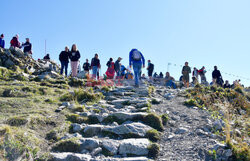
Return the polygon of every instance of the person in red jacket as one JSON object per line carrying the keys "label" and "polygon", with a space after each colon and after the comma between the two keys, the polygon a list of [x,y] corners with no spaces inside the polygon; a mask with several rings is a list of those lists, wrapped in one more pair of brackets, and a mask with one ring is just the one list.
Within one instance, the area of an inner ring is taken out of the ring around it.
{"label": "person in red jacket", "polygon": [[19,41],[18,40],[19,36],[17,35],[13,37],[10,43],[12,48],[13,47],[21,48],[21,45]]}
{"label": "person in red jacket", "polygon": [[113,79],[115,74],[114,63],[115,62],[111,62],[110,66],[107,70],[106,73],[107,79]]}

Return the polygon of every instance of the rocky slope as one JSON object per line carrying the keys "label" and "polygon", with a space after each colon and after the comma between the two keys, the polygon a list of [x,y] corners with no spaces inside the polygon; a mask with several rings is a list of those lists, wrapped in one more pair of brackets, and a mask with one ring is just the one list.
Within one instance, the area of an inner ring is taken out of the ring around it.
{"label": "rocky slope", "polygon": [[[108,82],[98,82],[91,80],[72,78],[64,78],[58,74],[58,66],[52,62],[36,61],[24,55],[21,51],[13,49],[9,50],[0,50],[0,77],[0,160],[33,160],[44,161],[48,160],[63,161],[89,161],[102,160],[111,161],[136,160],[140,161],[157,160],[248,160],[249,154],[248,147],[247,119],[249,115],[249,100],[243,91],[244,96],[235,90],[227,91],[213,88],[197,87],[186,90],[182,89],[175,90],[154,84],[150,84],[145,81],[140,88],[134,88],[132,81],[124,81],[116,86],[102,85]],[[233,119],[237,117],[237,121],[241,120],[241,126],[234,129],[228,130],[229,125],[237,124],[235,120],[229,124],[225,118],[227,110],[225,102],[228,103],[227,96],[234,98],[230,104],[235,106],[228,111],[234,111]],[[233,136],[238,133],[243,138],[244,146],[237,146],[241,142]],[[241,97],[241,104],[233,104]],[[216,98],[212,95],[213,101],[207,94],[216,94]],[[209,103],[221,107],[214,109]],[[227,134],[232,136],[229,142]]]}

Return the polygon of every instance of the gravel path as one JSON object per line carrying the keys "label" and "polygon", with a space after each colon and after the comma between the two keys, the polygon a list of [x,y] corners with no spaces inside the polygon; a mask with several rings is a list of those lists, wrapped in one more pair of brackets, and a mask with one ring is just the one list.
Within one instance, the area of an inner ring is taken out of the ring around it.
{"label": "gravel path", "polygon": [[[208,150],[214,147],[217,143],[214,138],[218,137],[207,130],[211,124],[210,118],[210,114],[204,110],[194,108],[190,108],[183,105],[185,98],[181,96],[176,96],[170,100],[163,99],[163,103],[159,105],[153,105],[152,107],[157,114],[169,113],[169,121],[162,135],[162,139],[159,142],[161,148],[160,153],[157,160],[172,160],[170,161],[176,160],[181,161],[188,160],[186,161],[207,160],[212,160],[208,154]],[[162,98],[162,95],[156,94],[156,98]]]}

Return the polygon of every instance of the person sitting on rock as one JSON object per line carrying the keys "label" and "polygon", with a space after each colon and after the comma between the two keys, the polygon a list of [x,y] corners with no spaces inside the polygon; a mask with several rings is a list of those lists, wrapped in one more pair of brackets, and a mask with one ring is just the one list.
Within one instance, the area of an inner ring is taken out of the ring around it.
{"label": "person sitting on rock", "polygon": [[86,59],[86,61],[83,65],[83,69],[87,75],[88,73],[89,75],[89,71],[91,67],[89,61],[88,63],[88,59]]}
{"label": "person sitting on rock", "polygon": [[22,43],[22,47],[25,48],[23,50],[24,54],[30,56],[32,53],[32,44],[30,42],[29,38],[26,38],[26,42],[24,43]]}
{"label": "person sitting on rock", "polygon": [[66,46],[64,51],[61,52],[59,56],[59,59],[61,63],[61,69],[60,74],[62,75],[65,68],[65,76],[67,76],[68,67],[69,59],[69,48]]}
{"label": "person sitting on rock", "polygon": [[19,40],[18,41],[19,36],[17,35],[15,36],[14,36],[10,42],[12,48],[13,47],[21,48],[21,46]]}
{"label": "person sitting on rock", "polygon": [[163,73],[161,72],[160,71],[159,78],[163,78]]}
{"label": "person sitting on rock", "polygon": [[224,85],[224,88],[231,88],[231,85],[230,85],[228,80],[227,79]]}
{"label": "person sitting on rock", "polygon": [[49,61],[50,59],[50,55],[48,54],[45,55],[47,56],[44,56],[43,60]]}
{"label": "person sitting on rock", "polygon": [[1,48],[5,48],[5,45],[4,34],[1,34],[0,39],[0,46]]}
{"label": "person sitting on rock", "polygon": [[169,72],[166,72],[165,78],[165,82],[167,87],[174,87],[172,88],[176,89],[176,83],[175,85],[174,81],[175,80],[172,76],[171,77]]}

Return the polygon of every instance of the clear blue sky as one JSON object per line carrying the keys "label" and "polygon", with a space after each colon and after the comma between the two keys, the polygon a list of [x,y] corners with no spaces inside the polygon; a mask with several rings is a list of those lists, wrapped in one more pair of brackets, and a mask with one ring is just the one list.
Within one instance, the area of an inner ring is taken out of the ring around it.
{"label": "clear blue sky", "polygon": [[[0,32],[4,33],[6,42],[8,47],[11,37],[18,33],[20,37],[20,41],[24,42],[26,37],[29,37],[33,45],[34,58],[42,58],[44,55],[44,46],[45,38],[47,41],[47,52],[51,54],[51,58],[58,61],[58,55],[65,46],[70,46],[74,43],[76,43],[81,54],[81,64],[86,58],[91,59],[95,53],[99,53],[102,65],[102,74],[106,69],[105,65],[109,57],[117,58],[119,56],[123,57],[122,63],[128,66],[128,53],[133,48],[138,48],[144,55],[147,60],[151,59],[158,73],[167,71],[167,63],[171,62],[179,66],[171,65],[169,69],[171,74],[178,80],[182,71],[180,66],[187,60],[191,67],[195,66],[199,68],[204,65],[207,69],[213,69],[213,65],[218,65],[219,69],[223,72],[250,78],[250,0],[244,0],[155,0],[25,0],[21,1],[17,0],[1,0],[1,19]],[[224,80],[229,79],[231,83],[236,77],[223,74]],[[250,80],[241,79],[244,84],[250,86]],[[211,81],[211,72],[207,72],[207,79]]]}

